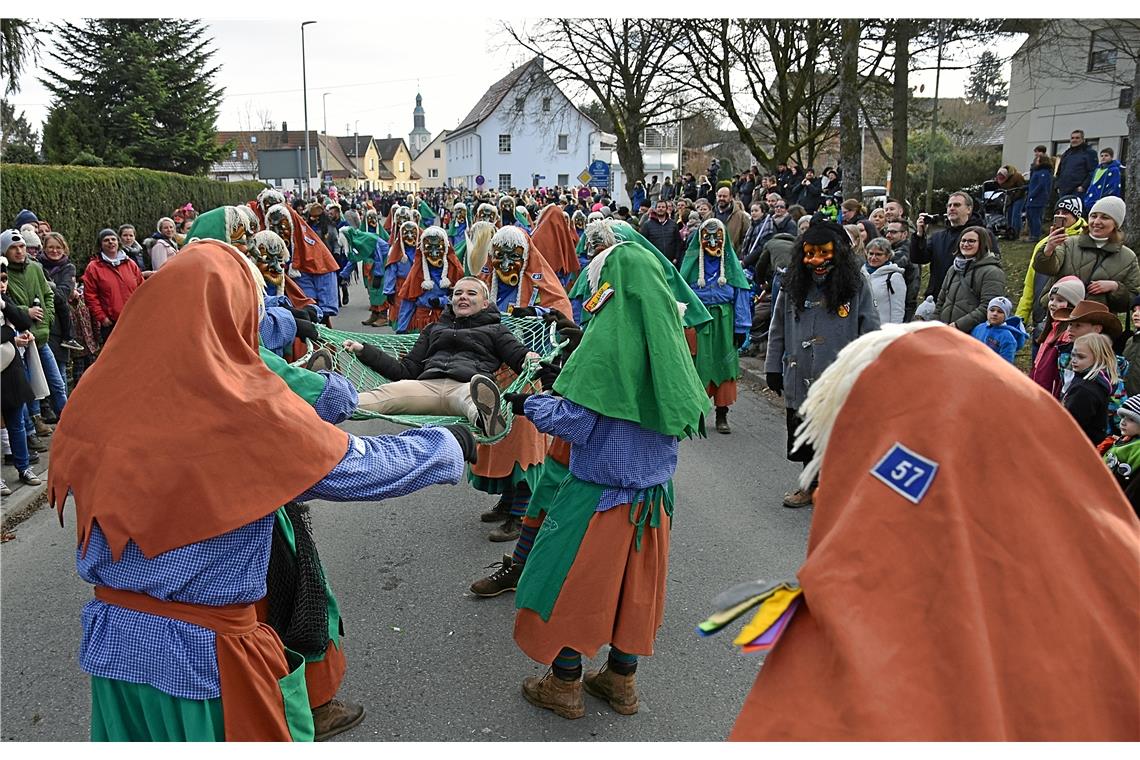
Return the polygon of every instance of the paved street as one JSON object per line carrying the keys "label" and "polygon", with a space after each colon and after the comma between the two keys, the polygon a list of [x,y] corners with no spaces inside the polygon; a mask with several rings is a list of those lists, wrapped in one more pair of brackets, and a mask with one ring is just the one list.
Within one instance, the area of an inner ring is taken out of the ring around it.
{"label": "paved street", "polygon": [[[740,580],[794,572],[802,560],[811,512],[782,509],[780,499],[800,468],[784,459],[783,411],[746,385],[730,417],[734,433],[684,443],[676,478],[677,496],[666,613],[656,656],[643,659],[638,674],[642,711],[632,718],[616,715],[603,703],[587,696],[587,716],[570,722],[528,705],[519,691],[522,679],[545,669],[524,656],[512,642],[513,594],[482,600],[469,594],[468,585],[514,544],[491,544],[477,515],[496,500],[467,486],[438,487],[385,503],[314,504],[313,519],[318,546],[345,616],[348,674],[340,695],[366,704],[366,721],[338,741],[635,741],[666,740],[719,741],[726,736],[761,663],[760,658],[733,654],[730,631],[704,641],[693,632],[715,593]],[[62,529],[51,512],[43,508],[15,528],[15,538],[2,546],[2,705],[0,738],[6,741],[76,741],[88,738],[89,684],[76,663],[80,609],[92,592],[74,573],[74,514],[69,509]],[[340,329],[359,330],[366,306],[360,285],[353,284],[353,302],[336,322]],[[395,425],[351,422],[345,426],[356,434],[396,432]]]}

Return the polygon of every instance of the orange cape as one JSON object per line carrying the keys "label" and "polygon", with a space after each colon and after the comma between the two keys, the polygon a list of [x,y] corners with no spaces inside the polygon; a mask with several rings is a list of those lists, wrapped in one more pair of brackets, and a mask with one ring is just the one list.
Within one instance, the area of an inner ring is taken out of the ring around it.
{"label": "orange cape", "polygon": [[[400,289],[398,296],[402,300],[414,300],[423,294],[423,267],[421,250],[417,249],[408,274]],[[447,264],[445,268],[446,275],[453,285],[463,277],[463,267],[455,253],[449,239],[447,247],[446,260]]]}
{"label": "orange cape", "polygon": [[[805,563],[797,573],[805,600],[766,660],[729,738],[748,741],[949,741],[1137,741],[1140,732],[1140,523],[1102,461],[1068,413],[1047,393],[980,342],[950,327],[935,327],[899,337],[866,367],[837,414],[823,457]],[[939,465],[926,493],[914,504],[870,473],[897,443]],[[908,389],[884,402],[883,388]]]}
{"label": "orange cape", "polygon": [[543,213],[532,235],[532,243],[539,248],[550,265],[559,274],[573,274],[580,270],[580,262],[576,252],[577,239],[567,215],[555,206]]}
{"label": "orange cape", "polygon": [[266,516],[326,476],[346,454],[347,434],[324,421],[265,365],[258,352],[258,295],[249,269],[238,250],[217,241],[203,240],[187,246],[133,294],[103,352],[71,396],[54,436],[49,477],[49,499],[60,515],[70,488],[76,501],[78,544],[85,547],[96,519],[117,560],[130,539],[149,557],[222,534]]}
{"label": "orange cape", "polygon": [[306,220],[292,207],[288,206],[293,223],[292,236],[292,266],[301,272],[309,274],[325,274],[331,272],[339,271],[339,267],[328,248],[315,232],[310,228]]}

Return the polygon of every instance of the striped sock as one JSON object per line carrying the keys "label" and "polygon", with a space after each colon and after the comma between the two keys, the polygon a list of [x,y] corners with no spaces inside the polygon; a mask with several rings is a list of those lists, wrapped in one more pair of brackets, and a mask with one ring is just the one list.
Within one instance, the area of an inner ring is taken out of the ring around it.
{"label": "striped sock", "polygon": [[525,564],[534,542],[536,536],[542,524],[542,518],[532,518],[524,517],[522,520],[521,531],[512,556],[512,563],[520,565]]}
{"label": "striped sock", "polygon": [[582,665],[581,654],[575,650],[564,647],[556,657],[551,666],[554,675],[561,680],[568,681],[574,681],[580,679],[582,672]]}
{"label": "striped sock", "polygon": [[511,517],[524,517],[528,507],[531,495],[529,484],[522,482],[515,487],[511,504]]}
{"label": "striped sock", "polygon": [[638,656],[625,653],[612,645],[608,655],[608,668],[619,675],[629,675],[636,672],[638,661]]}

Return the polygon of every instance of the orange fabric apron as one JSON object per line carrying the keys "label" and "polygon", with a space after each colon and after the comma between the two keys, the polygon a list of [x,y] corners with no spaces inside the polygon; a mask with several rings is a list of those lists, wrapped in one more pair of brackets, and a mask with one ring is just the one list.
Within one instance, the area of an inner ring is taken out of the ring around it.
{"label": "orange fabric apron", "polygon": [[292,741],[284,712],[284,700],[278,681],[289,673],[283,645],[273,628],[257,620],[254,605],[207,606],[160,600],[145,594],[96,585],[94,597],[109,604],[143,613],[179,620],[215,631],[225,736],[226,741]]}

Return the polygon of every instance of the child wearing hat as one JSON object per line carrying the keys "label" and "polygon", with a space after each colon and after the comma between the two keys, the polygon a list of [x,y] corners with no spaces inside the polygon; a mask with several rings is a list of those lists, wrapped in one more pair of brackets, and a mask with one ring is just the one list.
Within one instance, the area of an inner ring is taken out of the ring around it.
{"label": "child wearing hat", "polygon": [[1059,279],[1050,289],[1047,300],[1047,313],[1037,340],[1037,349],[1029,377],[1052,394],[1056,399],[1060,400],[1063,386],[1059,360],[1062,353],[1067,353],[1072,340],[1068,333],[1066,320],[1075,306],[1084,299],[1085,289],[1081,280],[1073,275]]}
{"label": "child wearing hat", "polygon": [[1016,353],[1025,343],[1029,336],[1026,332],[1019,317],[1011,316],[1013,309],[1012,302],[1003,296],[997,296],[988,302],[986,322],[977,325],[971,332],[971,336],[981,341],[1012,364]]}
{"label": "child wearing hat", "polygon": [[1125,374],[1125,389],[1128,396],[1140,395],[1140,340],[1138,336],[1140,332],[1140,296],[1136,296],[1131,303],[1129,318],[1131,329],[1122,351],[1122,355],[1128,362],[1128,369]]}
{"label": "child wearing hat", "polygon": [[1126,399],[1117,413],[1120,435],[1107,438],[1098,449],[1103,452],[1103,459],[1135,511],[1140,517],[1140,475],[1136,475],[1140,465],[1140,397],[1131,397]]}

